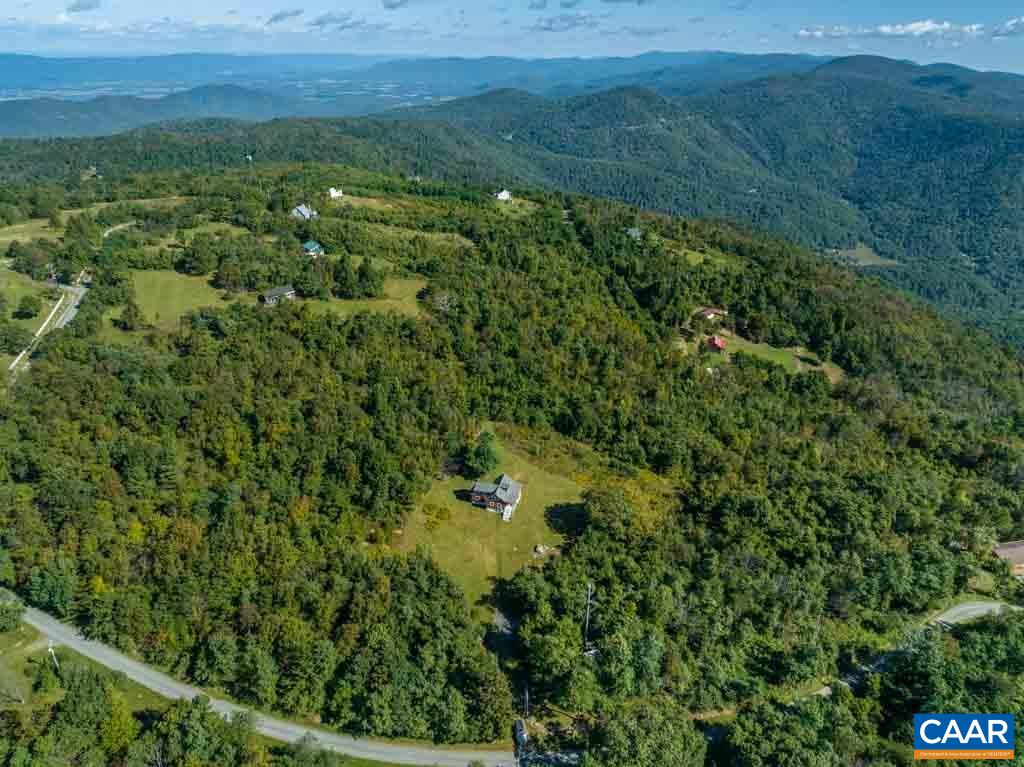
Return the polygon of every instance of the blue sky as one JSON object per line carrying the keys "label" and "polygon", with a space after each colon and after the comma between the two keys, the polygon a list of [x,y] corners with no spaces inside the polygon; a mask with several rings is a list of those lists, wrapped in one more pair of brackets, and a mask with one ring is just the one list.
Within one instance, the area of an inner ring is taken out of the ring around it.
{"label": "blue sky", "polygon": [[975,3],[867,0],[843,4],[813,0],[177,0],[171,3],[134,0],[0,0],[0,50],[57,54],[157,53],[194,51],[229,52],[319,52],[392,54],[562,56],[626,55],[651,50],[719,49],[753,52],[790,51],[827,54],[874,53],[926,62],[944,60],[982,68],[1024,72],[1024,1],[985,0]]}

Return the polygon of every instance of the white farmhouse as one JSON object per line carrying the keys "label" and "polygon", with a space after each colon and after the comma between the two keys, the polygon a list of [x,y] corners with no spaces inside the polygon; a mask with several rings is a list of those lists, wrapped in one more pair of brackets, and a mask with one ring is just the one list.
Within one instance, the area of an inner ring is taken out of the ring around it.
{"label": "white farmhouse", "polygon": [[511,192],[507,189],[503,189],[495,194],[496,199],[501,202],[509,202],[513,200],[513,196]]}
{"label": "white farmhouse", "polygon": [[332,186],[329,190],[330,199],[334,200],[343,198],[344,194],[342,189],[337,189]]}

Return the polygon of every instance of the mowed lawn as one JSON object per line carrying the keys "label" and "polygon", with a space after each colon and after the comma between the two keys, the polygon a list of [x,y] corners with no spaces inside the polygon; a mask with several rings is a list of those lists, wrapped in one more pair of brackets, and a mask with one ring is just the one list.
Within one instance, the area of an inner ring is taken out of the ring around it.
{"label": "mowed lawn", "polygon": [[391,311],[416,317],[420,312],[417,296],[427,285],[426,280],[415,278],[390,278],[385,280],[384,293],[383,298],[346,300],[340,299],[332,299],[325,301],[311,300],[305,302],[312,311],[319,312],[329,312],[344,316],[348,316],[363,311],[387,312]]}
{"label": "mowed lawn", "polygon": [[[0,295],[4,296],[7,302],[7,319],[31,332],[35,333],[49,315],[55,302],[46,299],[42,295],[47,286],[34,281],[22,274],[6,269],[0,268]],[[12,316],[19,302],[26,295],[38,295],[42,301],[42,309],[36,317],[25,319],[13,319]],[[0,378],[5,373],[15,356],[0,353]]]}
{"label": "mowed lawn", "polygon": [[[456,496],[458,492],[468,490],[474,482],[460,477],[436,481],[409,518],[403,531],[395,536],[396,547],[404,551],[412,551],[418,546],[427,546],[437,564],[460,585],[474,604],[491,591],[493,579],[510,577],[528,563],[535,560],[534,549],[537,545],[558,546],[564,539],[550,524],[548,515],[572,514],[581,500],[581,487],[569,478],[546,471],[512,449],[500,445],[501,461],[497,469],[484,479],[492,480],[504,472],[524,484],[523,498],[511,522],[503,522],[499,515],[476,507]],[[449,517],[432,528],[424,509],[432,505],[448,510]]]}
{"label": "mowed lawn", "polygon": [[30,242],[39,239],[50,239],[55,240],[63,236],[63,228],[57,229],[51,227],[47,219],[33,219],[20,223],[0,228],[0,251],[5,251],[13,241]]}
{"label": "mowed lawn", "polygon": [[[34,281],[27,276],[7,269],[0,269],[0,295],[4,296],[7,302],[7,319],[33,333],[38,330],[49,314],[55,302],[47,300],[43,294],[48,288],[45,284]],[[14,319],[13,315],[21,299],[28,295],[36,295],[42,300],[43,308],[37,316],[25,319]]]}
{"label": "mowed lawn", "polygon": [[[211,286],[208,277],[196,277],[167,270],[131,270],[131,276],[135,290],[136,301],[148,324],[157,330],[168,331],[176,330],[181,316],[202,308],[224,306],[230,303],[222,299],[223,292]],[[130,343],[143,337],[143,332],[130,333],[121,330],[112,323],[121,315],[122,307],[116,307],[105,314],[101,337],[105,341]],[[253,303],[257,298],[245,296],[231,300],[248,300]]]}
{"label": "mowed lawn", "polygon": [[17,630],[6,633],[0,633],[0,710],[24,708],[30,706],[32,699],[32,683],[29,660],[39,650],[45,651],[45,640],[33,629],[22,623]]}
{"label": "mowed lawn", "polygon": [[[727,342],[726,354],[709,354],[707,358],[708,365],[713,367],[728,362],[733,354],[741,352],[781,366],[789,373],[797,373],[818,370],[824,373],[832,383],[837,383],[845,377],[845,371],[833,362],[822,362],[813,352],[800,347],[784,348],[775,347],[765,343],[755,343],[726,330],[721,330],[717,333]],[[692,353],[698,343],[701,351],[705,348],[709,336],[700,336],[696,342],[681,342],[679,348],[688,353]]]}
{"label": "mowed lawn", "polygon": [[[48,219],[31,219],[24,222],[0,228],[0,250],[4,250],[14,241],[26,242],[42,239],[56,240],[64,235],[64,227],[56,228],[50,226]],[[167,208],[174,207],[184,202],[188,198],[177,196],[173,197],[141,199],[99,203],[86,208],[61,211],[61,218],[65,224],[69,216],[75,215],[85,212],[95,213],[105,208],[122,203],[126,204],[139,205],[150,208]]]}
{"label": "mowed lawn", "polygon": [[[209,277],[198,277],[167,270],[131,270],[131,275],[135,290],[136,301],[148,324],[157,330],[167,332],[177,329],[181,316],[206,307],[223,307],[235,302],[257,304],[258,296],[254,293],[233,294],[225,301],[224,292],[210,285]],[[315,312],[329,312],[347,316],[362,311],[392,311],[413,316],[420,314],[416,295],[427,285],[425,280],[412,278],[386,279],[384,297],[379,299],[345,300],[338,299],[301,301]],[[124,332],[113,324],[120,315],[123,307],[116,307],[106,313],[101,334],[102,340],[115,343],[137,343],[150,331]]]}

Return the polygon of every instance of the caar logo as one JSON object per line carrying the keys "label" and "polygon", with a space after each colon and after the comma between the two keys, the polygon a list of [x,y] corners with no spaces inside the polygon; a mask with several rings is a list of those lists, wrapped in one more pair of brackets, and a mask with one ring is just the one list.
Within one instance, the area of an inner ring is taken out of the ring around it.
{"label": "caar logo", "polygon": [[914,739],[915,759],[947,759],[970,760],[993,759],[1010,760],[1014,759],[1014,715],[956,714],[914,714]]}

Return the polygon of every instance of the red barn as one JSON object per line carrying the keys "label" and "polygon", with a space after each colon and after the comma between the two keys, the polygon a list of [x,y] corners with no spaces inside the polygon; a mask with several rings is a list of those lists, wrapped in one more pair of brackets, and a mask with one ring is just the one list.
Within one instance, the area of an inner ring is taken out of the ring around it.
{"label": "red barn", "polygon": [[726,349],[726,340],[716,334],[708,339],[707,344],[709,349],[716,352],[724,352]]}

